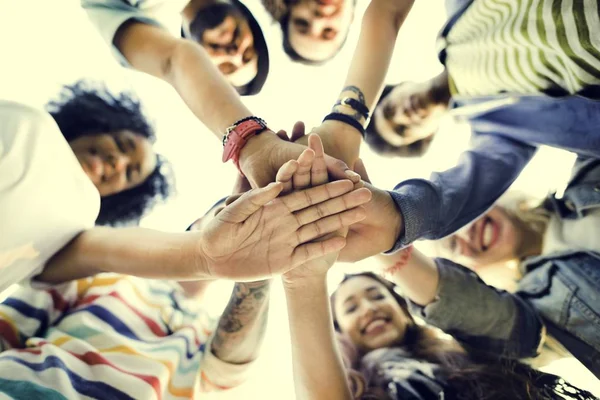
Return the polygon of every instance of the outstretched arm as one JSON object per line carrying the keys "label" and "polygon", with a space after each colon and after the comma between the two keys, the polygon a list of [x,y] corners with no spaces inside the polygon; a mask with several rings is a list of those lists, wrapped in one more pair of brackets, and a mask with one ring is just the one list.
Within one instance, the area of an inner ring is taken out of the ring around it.
{"label": "outstretched arm", "polygon": [[[339,103],[347,97],[367,107],[372,113],[384,82],[393,53],[398,33],[415,0],[372,0],[366,10],[362,20],[360,36],[348,73],[344,86],[331,112],[344,114],[353,119],[360,125],[366,127],[367,119],[359,113],[355,107]],[[351,167],[358,157],[361,140],[360,132],[349,124],[335,120],[328,120],[315,130],[322,138],[326,153],[342,160]]]}
{"label": "outstretched arm", "polygon": [[500,356],[517,358],[532,357],[536,355],[543,340],[545,330],[540,317],[532,306],[518,296],[485,284],[473,271],[445,259],[432,259],[415,250],[409,248],[388,256],[380,255],[376,257],[387,277],[398,285],[403,294],[412,302],[412,309],[429,323],[452,335],[468,347]]}
{"label": "outstretched arm", "polygon": [[[296,395],[298,399],[333,400],[338,399],[342,400],[352,399],[341,357],[335,341],[326,280],[327,272],[337,257],[333,254],[304,264],[284,274],[283,279],[287,302],[292,346],[292,355]],[[323,149],[318,137],[314,135],[309,138],[309,147],[315,151],[313,155],[299,159],[298,165],[287,174],[283,173],[278,176],[290,190],[323,183],[327,181],[327,175],[322,166]],[[345,236],[342,231],[336,235]]]}
{"label": "outstretched arm", "polygon": [[257,358],[267,323],[270,285],[270,281],[258,281],[256,282],[236,283],[229,302],[219,320],[218,326],[215,332],[210,349],[215,356],[228,363],[237,364],[245,364]]}
{"label": "outstretched arm", "polygon": [[103,272],[114,272],[156,279],[195,280],[224,278],[240,281],[263,279],[282,272],[317,257],[337,251],[344,244],[342,239],[335,237],[313,244],[314,239],[352,224],[360,218],[359,206],[368,201],[370,194],[366,189],[353,190],[352,182],[343,180],[278,197],[283,188],[282,183],[274,183],[264,188],[251,190],[230,204],[197,232],[169,233],[140,228],[118,228],[96,227],[80,234],[51,259],[37,279],[44,282],[57,283],[80,278]]}

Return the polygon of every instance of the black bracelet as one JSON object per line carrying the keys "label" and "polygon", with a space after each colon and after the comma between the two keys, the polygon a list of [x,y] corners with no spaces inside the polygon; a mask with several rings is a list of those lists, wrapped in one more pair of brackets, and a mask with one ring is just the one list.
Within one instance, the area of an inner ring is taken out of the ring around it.
{"label": "black bracelet", "polygon": [[365,130],[363,126],[357,121],[353,118],[345,114],[339,113],[334,112],[327,115],[323,120],[323,122],[329,120],[334,120],[346,123],[357,129],[363,138],[365,137]]}
{"label": "black bracelet", "polygon": [[350,107],[355,111],[362,115],[365,119],[366,121],[367,119],[368,121],[370,112],[368,107],[359,101],[353,98],[349,97],[344,97],[336,104],[345,105],[346,105]]}

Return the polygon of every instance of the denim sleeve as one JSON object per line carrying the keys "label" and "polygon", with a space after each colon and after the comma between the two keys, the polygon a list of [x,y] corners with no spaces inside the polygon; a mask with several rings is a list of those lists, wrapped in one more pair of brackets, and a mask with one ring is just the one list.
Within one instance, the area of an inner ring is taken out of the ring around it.
{"label": "denim sleeve", "polygon": [[474,349],[498,356],[512,358],[523,358],[536,356],[545,331],[541,318],[532,306],[518,296],[485,284],[476,273],[462,266],[445,259],[435,259],[440,278],[436,300],[424,307],[411,303],[411,311],[423,318],[426,322],[453,336],[469,349]]}
{"label": "denim sleeve", "polygon": [[447,171],[433,173],[429,180],[421,179],[412,179],[404,181],[397,185],[394,190],[389,192],[402,214],[404,222],[404,232],[390,251],[395,251],[419,239],[435,240],[451,234],[482,214],[503,194],[514,181],[536,152],[536,147],[497,135],[481,134],[474,134],[471,143],[471,148],[462,154],[457,165]]}

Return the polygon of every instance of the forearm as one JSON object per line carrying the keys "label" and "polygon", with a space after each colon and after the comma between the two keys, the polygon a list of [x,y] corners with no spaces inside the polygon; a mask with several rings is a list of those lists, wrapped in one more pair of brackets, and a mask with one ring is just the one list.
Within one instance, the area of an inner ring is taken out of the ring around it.
{"label": "forearm", "polygon": [[[388,278],[398,285],[401,290],[411,302],[411,309],[428,323],[450,333],[465,345],[500,356],[520,358],[535,356],[543,335],[543,325],[535,310],[526,302],[514,295],[487,285],[472,271],[444,259],[433,260],[415,251],[409,262],[395,270]],[[394,261],[386,260],[384,265],[388,268],[394,265]],[[468,309],[468,318],[464,313]]]}
{"label": "forearm", "polygon": [[327,400],[352,398],[348,385],[345,370],[335,341],[325,276],[311,280],[305,284],[292,287],[285,286],[292,347],[292,354],[295,386],[297,399]]}
{"label": "forearm", "polygon": [[363,17],[359,40],[353,56],[344,87],[357,87],[362,94],[364,103],[370,110],[374,108],[385,79],[391,60],[394,51],[396,39],[401,26],[412,7],[413,1],[395,1],[393,5],[388,1],[372,1],[368,7]]}
{"label": "forearm", "polygon": [[240,97],[231,85],[224,79],[222,75],[214,65],[204,50],[199,45],[182,39],[174,49],[169,60],[170,66],[167,71],[165,78],[175,89],[190,109],[220,140],[228,127],[237,120],[252,115],[250,111],[241,101]]}
{"label": "forearm", "polygon": [[385,276],[397,285],[405,296],[413,302],[424,307],[435,299],[437,293],[439,282],[439,273],[434,261],[414,248],[413,250],[402,250],[390,255],[378,255],[374,257],[380,265],[380,271],[388,271]]}
{"label": "forearm", "polygon": [[50,259],[42,273],[35,280],[52,283],[57,283],[82,278],[104,272],[120,273],[154,279],[174,279],[185,280],[210,278],[202,253],[201,246],[196,245],[195,233],[169,233],[140,228],[118,228],[96,227],[81,234]]}
{"label": "forearm", "polygon": [[270,280],[257,282],[236,283],[229,302],[220,319],[212,341],[211,351],[217,357],[226,362],[234,364],[244,364],[252,361],[257,358],[267,324],[270,286]]}
{"label": "forearm", "polygon": [[[367,127],[368,119],[357,108],[346,103],[351,100],[360,103],[372,113],[374,109],[384,82],[393,53],[398,32],[403,21],[412,6],[412,0],[407,2],[399,1],[376,0],[371,2],[363,17],[360,35],[343,88],[333,106],[331,112],[337,114],[343,114],[354,121],[363,128]],[[331,155],[344,161],[349,165],[353,165],[358,157],[360,145],[362,141],[361,132],[347,121],[327,120],[322,125],[318,133],[323,139],[326,152]]]}
{"label": "forearm", "polygon": [[485,212],[511,185],[535,153],[535,147],[496,135],[473,133],[472,148],[462,154],[456,166],[443,172],[434,172],[429,179],[410,179],[402,182],[389,192],[402,214],[404,232],[398,239],[394,250],[405,246],[419,239],[435,240],[453,233]]}

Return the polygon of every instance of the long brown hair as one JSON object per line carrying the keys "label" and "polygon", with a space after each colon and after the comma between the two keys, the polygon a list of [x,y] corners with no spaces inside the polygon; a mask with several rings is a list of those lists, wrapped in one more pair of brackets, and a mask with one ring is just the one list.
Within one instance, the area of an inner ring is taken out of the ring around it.
{"label": "long brown hair", "polygon": [[[466,351],[456,340],[443,338],[437,330],[426,325],[417,324],[410,314],[406,300],[396,291],[394,284],[370,272],[346,275],[342,283],[356,277],[364,277],[372,279],[380,283],[388,290],[411,321],[406,331],[402,346],[413,358],[439,365],[446,383],[444,393],[446,399],[475,400],[565,399],[561,395],[581,400],[596,399],[592,394],[569,385],[562,378],[536,370],[527,365],[514,360],[493,357],[470,350]],[[338,342],[344,361],[348,377],[355,399],[366,400],[377,400],[392,399],[380,388],[370,385],[369,372],[363,368],[362,359],[367,354],[361,354],[348,337],[342,333],[336,317],[334,304],[336,292],[331,297],[331,306],[335,329],[338,333]]]}

